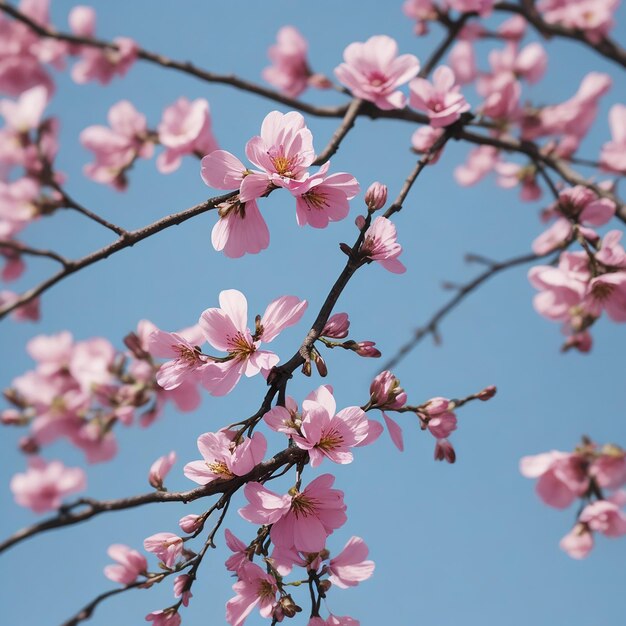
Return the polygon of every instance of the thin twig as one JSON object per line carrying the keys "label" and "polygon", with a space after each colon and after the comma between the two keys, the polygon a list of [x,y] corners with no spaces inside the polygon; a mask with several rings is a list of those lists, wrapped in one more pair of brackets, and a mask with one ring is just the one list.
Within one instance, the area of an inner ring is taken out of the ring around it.
{"label": "thin twig", "polygon": [[397,353],[381,367],[381,371],[390,369],[396,365],[428,335],[432,334],[436,336],[440,322],[445,317],[471,293],[492,277],[505,270],[517,266],[527,264],[545,257],[552,253],[548,253],[544,255],[528,254],[512,258],[503,262],[493,263],[483,272],[466,284],[459,286],[456,294],[448,302],[435,312],[425,324],[415,330],[411,339],[401,346]]}
{"label": "thin twig", "polygon": [[0,248],[12,250],[20,254],[22,254],[39,257],[49,258],[56,261],[64,266],[68,266],[70,262],[62,256],[55,252],[50,250],[44,250],[28,246],[16,241],[6,240],[2,240],[0,243]]}

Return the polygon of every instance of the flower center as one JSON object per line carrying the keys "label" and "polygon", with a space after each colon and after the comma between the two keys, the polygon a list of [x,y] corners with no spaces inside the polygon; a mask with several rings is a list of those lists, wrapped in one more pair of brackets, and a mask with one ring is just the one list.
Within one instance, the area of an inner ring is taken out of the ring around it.
{"label": "flower center", "polygon": [[320,440],[316,447],[322,450],[328,451],[338,447],[342,445],[344,441],[342,435],[333,429],[324,434]]}
{"label": "flower center", "polygon": [[223,461],[215,461],[211,463],[205,463],[210,471],[215,474],[225,478],[232,478],[234,475],[228,468]]}
{"label": "flower center", "polygon": [[295,174],[294,170],[297,164],[297,155],[289,157],[285,155],[283,146],[282,145],[276,150],[272,150],[268,152],[268,156],[269,156],[277,174],[290,178],[294,178]]}
{"label": "flower center", "polygon": [[257,594],[259,598],[263,599],[274,598],[275,594],[274,589],[271,583],[265,580],[261,580],[258,585]]}
{"label": "flower center", "polygon": [[330,206],[328,202],[324,193],[314,190],[305,193],[302,197],[310,209],[322,210]]}
{"label": "flower center", "polygon": [[256,351],[256,346],[252,343],[239,331],[234,337],[228,337],[227,340],[230,347],[229,352],[230,355],[239,360],[246,360],[250,355]]}
{"label": "flower center", "polygon": [[592,295],[594,299],[601,301],[607,300],[611,295],[614,290],[614,284],[598,282],[593,286],[592,291]]}
{"label": "flower center", "polygon": [[303,494],[300,493],[293,497],[291,504],[291,508],[297,519],[301,516],[306,517],[313,515],[316,510],[316,502]]}
{"label": "flower center", "polygon": [[188,365],[193,365],[200,361],[199,355],[198,351],[189,348],[189,347],[179,344],[180,345],[171,346],[179,352],[178,360],[183,362]]}

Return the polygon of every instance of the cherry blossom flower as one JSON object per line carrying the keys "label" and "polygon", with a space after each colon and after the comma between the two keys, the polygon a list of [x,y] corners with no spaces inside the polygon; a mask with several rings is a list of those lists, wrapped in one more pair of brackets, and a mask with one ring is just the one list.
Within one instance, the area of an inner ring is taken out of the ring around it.
{"label": "cherry blossom flower", "polygon": [[414,33],[419,36],[428,33],[428,22],[433,21],[437,19],[437,9],[434,0],[405,0],[402,7],[402,11],[407,17],[416,21]]}
{"label": "cherry blossom flower", "polygon": [[365,233],[364,240],[360,251],[363,256],[379,263],[386,269],[391,272],[400,274],[406,272],[406,267],[399,261],[398,257],[402,251],[402,247],[397,241],[396,229],[394,224],[385,217],[380,216],[375,218],[368,229]]}
{"label": "cherry blossom flower", "polygon": [[577,523],[573,529],[560,541],[560,548],[564,551],[571,557],[577,559],[582,559],[588,556],[593,547],[594,543],[593,536],[585,524]]}
{"label": "cherry blossom flower", "polygon": [[600,161],[603,168],[611,172],[626,173],[626,105],[617,104],[612,106],[609,112],[609,123],[612,140],[604,144],[601,152]]}
{"label": "cherry blossom flower", "polygon": [[106,577],[125,586],[135,582],[138,576],[147,572],[147,562],[144,556],[137,551],[123,544],[113,544],[108,549],[107,554],[118,564],[109,565],[104,568],[104,573]]}
{"label": "cherry blossom flower", "polygon": [[317,173],[310,176],[303,182],[292,190],[296,198],[296,215],[298,226],[308,224],[315,228],[326,228],[330,222],[342,220],[349,214],[349,201],[361,190],[357,181],[351,174],[341,172],[326,176],[330,162],[326,162]]}
{"label": "cherry blossom flower", "polygon": [[398,378],[389,370],[385,370],[377,375],[372,382],[370,386],[370,403],[373,408],[386,409],[390,410],[400,408],[406,404],[407,398],[407,394],[401,386]]}
{"label": "cherry blossom flower", "polygon": [[372,102],[381,109],[386,110],[402,108],[406,105],[406,97],[397,88],[407,82],[415,76],[419,70],[419,61],[414,55],[406,54],[398,56],[398,49],[396,41],[385,35],[372,36],[365,43],[357,42],[351,43],[344,51],[344,62],[335,69],[335,74],[340,82],[351,90],[353,96]]}
{"label": "cherry blossom flower", "polygon": [[26,133],[39,127],[44,110],[48,102],[49,96],[49,92],[44,86],[38,85],[23,92],[15,102],[8,100],[0,100],[0,113],[4,118],[6,124],[5,129],[9,129],[17,134]]}
{"label": "cherry blossom flower", "polygon": [[190,514],[185,516],[179,520],[179,526],[183,532],[188,533],[194,533],[199,529],[202,518],[200,515]]}
{"label": "cherry blossom flower", "polygon": [[618,537],[626,534],[626,515],[620,510],[618,505],[613,502],[606,500],[599,500],[585,506],[579,517],[579,521],[587,525],[589,529],[603,534],[608,537]]}
{"label": "cherry blossom flower", "polygon": [[457,419],[451,408],[451,403],[449,399],[441,397],[436,397],[428,401],[423,409],[423,414],[427,422],[428,429],[435,438],[440,439],[446,439],[457,427]]}
{"label": "cherry blossom flower", "polygon": [[185,574],[175,577],[174,586],[174,598],[181,598],[183,606],[187,607],[191,598],[194,596],[189,589],[192,582],[191,576]]}
{"label": "cherry blossom flower", "polygon": [[148,552],[154,553],[160,559],[161,559],[166,567],[173,568],[178,558],[182,554],[183,546],[183,540],[178,536],[172,533],[165,532],[161,532],[147,537],[144,541],[144,549]]}
{"label": "cherry blossom flower", "polygon": [[614,24],[614,13],[619,4],[619,0],[541,0],[537,4],[537,9],[541,12],[543,19],[549,23],[559,24],[565,27],[583,31],[590,42],[597,43],[608,34]]}
{"label": "cherry blossom flower", "polygon": [[241,626],[254,608],[258,605],[261,616],[266,618],[270,617],[276,603],[277,586],[275,578],[271,575],[265,573],[257,564],[249,563],[238,572],[239,581],[232,586],[237,595],[226,603],[226,620],[230,626]]}
{"label": "cherry blossom flower", "polygon": [[10,483],[10,488],[13,493],[16,502],[21,506],[28,507],[36,513],[57,509],[61,506],[62,500],[66,495],[80,491],[86,488],[86,477],[84,471],[80,468],[66,468],[61,461],[52,461],[48,463],[39,457],[29,457],[28,470],[24,473],[18,473],[13,476]]}
{"label": "cherry blossom flower", "polygon": [[227,546],[234,554],[226,560],[225,565],[228,571],[237,573],[245,566],[250,563],[247,551],[247,545],[233,534],[230,530],[226,529],[225,532],[225,539]]}
{"label": "cherry blossom flower", "polygon": [[479,146],[471,150],[466,163],[455,168],[454,173],[455,180],[462,186],[469,186],[477,183],[493,170],[498,160],[498,150],[491,146]]}
{"label": "cherry blossom flower", "polygon": [[574,501],[587,491],[589,484],[589,479],[584,467],[584,458],[577,454],[572,454],[556,451],[523,457],[520,462],[520,471],[526,478],[538,478],[536,489],[537,493],[544,503],[555,508],[566,508]]}
{"label": "cherry blossom flower", "polygon": [[199,484],[204,485],[218,479],[228,479],[234,476],[244,476],[263,460],[267,447],[267,442],[262,433],[257,432],[250,438],[245,438],[241,443],[234,440],[236,432],[220,431],[216,433],[206,433],[200,436],[197,441],[198,448],[204,460],[190,462],[185,466],[183,471],[186,477]]}
{"label": "cherry blossom flower", "polygon": [[270,536],[275,546],[295,549],[304,552],[319,552],[324,548],[327,537],[336,529],[343,525],[347,518],[345,512],[346,507],[343,501],[343,492],[332,488],[334,477],[329,474],[324,474],[315,479],[301,492],[280,496],[269,490],[259,483],[248,483],[243,491],[250,504],[239,510],[240,515],[249,522],[260,524],[272,524]]}
{"label": "cherry blossom flower", "polygon": [[336,403],[331,391],[327,386],[321,386],[303,401],[300,433],[292,435],[294,443],[302,449],[308,450],[311,466],[316,467],[321,463],[324,457],[328,457],[333,462],[344,464],[352,462],[353,458],[350,448],[356,446],[366,438],[368,433],[368,422],[365,412],[358,407],[354,406],[343,409],[336,414]]}
{"label": "cherry blossom flower", "polygon": [[361,582],[369,578],[373,573],[375,566],[373,561],[366,560],[368,553],[368,548],[364,540],[359,537],[353,536],[348,540],[341,553],[329,561],[329,569],[331,573],[330,580],[332,584],[343,589],[355,586]]}
{"label": "cherry blossom flower", "polygon": [[600,454],[592,463],[589,469],[589,473],[601,488],[616,489],[626,484],[626,451],[614,445],[603,446]]}
{"label": "cherry blossom flower", "polygon": [[623,233],[617,230],[611,230],[605,235],[600,244],[600,250],[596,253],[595,257],[597,261],[608,267],[626,269],[626,251],[620,243]]}
{"label": "cherry blossom flower", "polygon": [[588,289],[583,301],[583,307],[588,313],[598,318],[604,310],[611,319],[616,322],[626,322],[626,272],[614,272],[616,273],[604,274],[593,278],[588,285]]}
{"label": "cherry blossom flower", "polygon": [[445,460],[449,463],[454,463],[456,459],[456,454],[454,449],[451,443],[446,439],[437,439],[435,446],[434,455],[434,460],[439,461]]}
{"label": "cherry blossom flower", "polygon": [[360,622],[348,616],[341,616],[329,615],[329,617],[325,620],[320,617],[314,617],[310,619],[307,626],[360,626]]}
{"label": "cherry blossom flower", "polygon": [[489,15],[492,11],[495,0],[445,0],[445,3],[451,8],[463,13],[475,12],[484,17]]}
{"label": "cherry blossom flower", "polygon": [[85,166],[84,171],[87,176],[97,182],[109,184],[119,190],[124,190],[128,184],[124,174],[137,158],[151,158],[153,151],[153,143],[148,140],[146,117],[138,112],[130,102],[123,100],[112,106],[108,114],[110,128],[102,126],[91,126],[82,131],[80,135],[80,141],[85,148],[94,152],[95,162]]}
{"label": "cherry blossom flower", "polygon": [[[72,79],[77,83],[82,84],[94,80],[104,85],[108,84],[116,75],[124,76],[133,64],[137,57],[138,46],[131,38],[119,37],[113,40],[116,48],[107,48],[101,49],[90,46],[80,46],[74,50],[81,58],[74,66],[71,73]],[[95,36],[96,16],[95,12],[91,7],[79,6],[71,10],[69,17],[70,28],[78,36],[90,38]]]}
{"label": "cherry blossom flower", "polygon": [[165,490],[164,485],[164,480],[167,475],[176,461],[177,456],[175,450],[166,455],[159,457],[151,466],[149,473],[149,484],[158,490]]}
{"label": "cherry blossom flower", "polygon": [[231,391],[244,373],[249,377],[261,372],[266,375],[272,367],[278,363],[279,357],[273,353],[259,349],[261,342],[270,342],[284,329],[297,323],[305,312],[308,303],[293,296],[284,296],[271,302],[260,320],[254,335],[247,326],[247,302],[245,296],[237,290],[221,291],[219,298],[220,308],[209,308],[202,313],[199,323],[206,339],[214,348],[229,353],[226,361],[213,363],[203,370],[203,383],[211,395],[225,395]]}
{"label": "cherry blossom flower", "polygon": [[369,211],[375,211],[383,208],[387,200],[387,196],[388,190],[387,186],[377,181],[370,185],[366,192],[364,200]]}
{"label": "cherry blossom flower", "polygon": [[414,78],[410,84],[410,102],[411,106],[428,114],[431,126],[438,128],[448,126],[458,120],[463,113],[469,110],[470,106],[460,92],[460,86],[455,84],[454,72],[448,66],[442,65],[435,70],[432,83],[423,78]]}
{"label": "cherry blossom flower", "polygon": [[157,169],[162,173],[169,173],[179,168],[183,155],[191,154],[206,155],[218,149],[217,143],[213,135],[210,115],[209,104],[205,99],[200,98],[191,102],[182,96],[173,104],[165,109],[160,123],[157,128],[159,142],[167,149],[157,157]]}
{"label": "cherry blossom flower", "polygon": [[287,96],[294,98],[301,94],[309,86],[320,88],[328,88],[332,86],[329,80],[320,74],[313,74],[309,66],[307,58],[308,44],[300,32],[294,26],[284,26],[277,32],[277,42],[269,48],[268,53],[272,65],[263,70],[262,75],[265,80]]}

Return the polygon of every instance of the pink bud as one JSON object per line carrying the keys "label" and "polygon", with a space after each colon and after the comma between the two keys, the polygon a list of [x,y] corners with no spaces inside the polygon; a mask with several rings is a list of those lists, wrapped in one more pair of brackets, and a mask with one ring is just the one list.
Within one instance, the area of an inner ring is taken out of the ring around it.
{"label": "pink bud", "polygon": [[370,386],[370,400],[374,408],[387,409],[395,409],[404,406],[407,400],[407,396],[400,384],[400,382],[390,371],[386,370],[376,376]]}
{"label": "pink bud", "polygon": [[179,526],[183,532],[188,533],[193,533],[197,531],[200,527],[202,519],[200,515],[190,514],[185,516],[179,520]]}
{"label": "pink bud", "polygon": [[381,209],[385,204],[387,200],[387,186],[379,182],[374,182],[369,187],[365,195],[365,202],[369,211],[375,211]]}
{"label": "pink bud", "polygon": [[456,454],[454,449],[451,443],[446,439],[437,439],[434,452],[434,459],[438,461],[446,460],[449,463],[453,464],[456,459]]}
{"label": "pink bud", "polygon": [[26,454],[37,454],[40,448],[37,442],[34,437],[22,437],[19,441],[19,446],[22,452]]}
{"label": "pink bud", "polygon": [[0,422],[5,425],[22,425],[21,413],[15,409],[6,409],[0,413]]}
{"label": "pink bud", "polygon": [[321,336],[332,338],[344,338],[348,335],[350,323],[347,313],[337,313],[329,318],[321,333]]}
{"label": "pink bud", "polygon": [[360,356],[370,358],[378,358],[381,356],[381,352],[375,348],[375,342],[369,341],[362,341],[360,342],[354,342],[353,341],[354,345],[351,349],[356,352]]}

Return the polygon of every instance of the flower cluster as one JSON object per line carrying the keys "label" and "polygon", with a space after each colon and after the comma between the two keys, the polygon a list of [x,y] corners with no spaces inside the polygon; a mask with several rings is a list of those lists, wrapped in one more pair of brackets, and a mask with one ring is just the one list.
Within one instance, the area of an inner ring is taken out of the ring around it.
{"label": "flower cluster", "polygon": [[[599,533],[610,538],[626,535],[626,514],[622,509],[626,503],[626,492],[619,489],[626,484],[626,451],[612,444],[599,446],[587,438],[571,453],[554,451],[521,458],[520,471],[526,478],[537,478],[536,490],[543,503],[563,510],[579,499],[582,503],[574,527],[560,542],[560,546],[569,556],[579,559],[586,557],[594,546],[594,534]],[[607,495],[606,491],[612,491],[612,495]]]}
{"label": "flower cluster", "polygon": [[238,190],[238,195],[219,206],[219,219],[212,232],[212,241],[214,248],[229,257],[239,257],[247,253],[257,253],[269,246],[269,233],[258,207],[257,200],[279,188],[287,189],[296,199],[296,219],[300,226],[308,224],[316,228],[325,228],[329,222],[344,219],[349,211],[349,202],[359,191],[359,184],[352,175],[345,173],[327,174],[331,163],[326,161],[316,173],[310,175],[309,170],[315,159],[312,134],[300,113],[292,112],[284,114],[274,110],[266,116],[262,124],[261,133],[248,141],[245,149],[247,157],[259,170],[250,170],[235,156],[227,151],[216,150],[202,158],[202,178],[207,185],[215,189]]}

